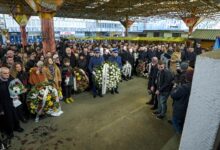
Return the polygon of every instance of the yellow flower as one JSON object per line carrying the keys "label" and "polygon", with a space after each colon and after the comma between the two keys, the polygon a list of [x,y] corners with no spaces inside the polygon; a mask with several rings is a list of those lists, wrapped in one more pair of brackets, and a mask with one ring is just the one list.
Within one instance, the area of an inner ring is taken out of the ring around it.
{"label": "yellow flower", "polygon": [[78,77],[77,80],[80,81],[81,79],[81,77]]}
{"label": "yellow flower", "polygon": [[50,108],[53,104],[53,102],[51,101],[49,101],[48,106],[50,106]]}
{"label": "yellow flower", "polygon": [[33,69],[32,67],[29,72],[32,73]]}
{"label": "yellow flower", "polygon": [[79,73],[76,73],[76,76],[79,76]]}
{"label": "yellow flower", "polygon": [[34,105],[31,105],[31,108],[32,110],[36,108]]}
{"label": "yellow flower", "polygon": [[52,97],[51,95],[48,95],[46,99],[48,101],[50,101]]}
{"label": "yellow flower", "polygon": [[62,91],[60,89],[58,92],[58,96],[61,97],[62,95]]}

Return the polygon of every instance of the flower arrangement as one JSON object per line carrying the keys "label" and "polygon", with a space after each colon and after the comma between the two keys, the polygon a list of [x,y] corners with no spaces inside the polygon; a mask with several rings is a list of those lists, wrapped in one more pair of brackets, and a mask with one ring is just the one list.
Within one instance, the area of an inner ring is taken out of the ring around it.
{"label": "flower arrangement", "polygon": [[84,70],[78,68],[74,68],[75,79],[73,80],[75,81],[74,90],[78,92],[82,92],[86,90],[87,89],[89,85],[89,81],[88,77],[85,72],[86,71],[82,71]]}
{"label": "flower arrangement", "polygon": [[140,61],[137,66],[136,71],[139,76],[144,76],[145,69],[146,67],[145,68],[146,64],[145,66],[146,63],[144,61]]}
{"label": "flower arrangement", "polygon": [[62,113],[59,101],[59,93],[56,88],[54,88],[52,83],[44,82],[37,84],[32,88],[28,94],[27,101],[30,111],[33,114],[37,114],[36,120],[39,120],[39,115],[45,114],[49,114],[53,116],[58,116],[62,114]]}
{"label": "flower arrangement", "polygon": [[18,95],[22,94],[25,89],[24,85],[22,83],[19,79],[15,79],[11,81],[9,85],[9,91],[13,92],[14,94]]}
{"label": "flower arrangement", "polygon": [[94,77],[96,86],[102,88],[102,94],[105,94],[106,90],[113,90],[111,89],[116,88],[121,79],[121,73],[120,68],[118,68],[117,64],[109,62],[105,62],[104,64],[99,67],[98,66],[95,70],[95,75]]}
{"label": "flower arrangement", "polygon": [[122,69],[122,74],[126,77],[131,77],[132,68],[131,64],[127,61],[126,62],[123,66]]}
{"label": "flower arrangement", "polygon": [[14,107],[19,107],[17,106],[21,105],[21,101],[19,99],[19,95],[26,92],[26,89],[22,83],[19,79],[15,79],[11,81],[9,85],[9,90],[10,96],[13,100],[13,103]]}
{"label": "flower arrangement", "polygon": [[117,67],[117,64],[113,63],[109,63],[108,61],[109,67],[109,79],[108,86],[107,86],[109,90],[114,89],[112,88],[116,88],[116,87],[121,80],[121,72],[119,67]]}

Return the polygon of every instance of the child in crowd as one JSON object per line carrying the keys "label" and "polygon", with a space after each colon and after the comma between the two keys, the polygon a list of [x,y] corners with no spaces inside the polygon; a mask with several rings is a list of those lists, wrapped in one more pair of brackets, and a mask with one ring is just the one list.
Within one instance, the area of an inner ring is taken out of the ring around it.
{"label": "child in crowd", "polygon": [[70,65],[70,59],[68,58],[64,58],[63,62],[64,62],[62,69],[62,88],[63,92],[64,100],[66,103],[72,103],[74,100],[71,95],[71,93],[74,83],[74,74],[73,69]]}

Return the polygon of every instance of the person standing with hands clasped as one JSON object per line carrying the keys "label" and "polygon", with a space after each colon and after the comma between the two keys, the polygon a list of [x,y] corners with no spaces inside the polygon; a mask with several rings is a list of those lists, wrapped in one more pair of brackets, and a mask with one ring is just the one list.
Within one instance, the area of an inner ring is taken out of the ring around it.
{"label": "person standing with hands clasped", "polygon": [[173,86],[172,82],[173,80],[173,76],[171,72],[167,69],[165,69],[165,63],[163,61],[159,61],[158,64],[158,72],[156,81],[157,89],[155,93],[157,95],[158,101],[158,109],[152,114],[156,115],[157,119],[163,119],[165,117],[167,109],[167,100],[169,96]]}

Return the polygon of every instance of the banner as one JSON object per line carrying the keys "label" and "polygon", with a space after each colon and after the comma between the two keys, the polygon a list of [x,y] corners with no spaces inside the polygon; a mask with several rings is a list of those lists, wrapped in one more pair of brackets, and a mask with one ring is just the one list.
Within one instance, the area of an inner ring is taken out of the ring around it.
{"label": "banner", "polygon": [[220,37],[217,37],[214,45],[213,50],[219,50],[220,48]]}

